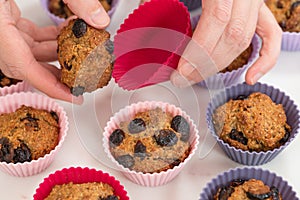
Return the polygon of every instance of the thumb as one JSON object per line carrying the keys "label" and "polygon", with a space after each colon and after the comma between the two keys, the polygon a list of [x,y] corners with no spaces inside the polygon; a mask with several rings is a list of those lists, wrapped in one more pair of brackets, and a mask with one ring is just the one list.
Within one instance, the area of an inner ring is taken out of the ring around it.
{"label": "thumb", "polygon": [[71,9],[74,14],[81,18],[85,21],[90,25],[96,28],[102,29],[109,25],[110,21],[110,19],[107,13],[100,2],[97,0],[63,0],[66,5]]}

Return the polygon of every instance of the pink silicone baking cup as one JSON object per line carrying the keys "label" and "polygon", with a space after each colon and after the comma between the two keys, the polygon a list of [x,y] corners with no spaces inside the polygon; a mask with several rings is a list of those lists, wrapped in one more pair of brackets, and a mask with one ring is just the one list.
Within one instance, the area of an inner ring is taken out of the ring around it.
{"label": "pink silicone baking cup", "polygon": [[[104,150],[117,168],[126,177],[133,182],[139,185],[145,186],[152,187],[158,186],[166,184],[175,178],[189,161],[195,153],[199,142],[199,135],[196,126],[191,118],[183,111],[179,108],[167,103],[162,102],[150,101],[144,101],[146,102],[141,102],[130,105],[122,109],[113,116],[107,124],[104,130],[103,144]],[[159,173],[148,173],[136,172],[124,167],[118,163],[112,155],[109,149],[109,137],[112,132],[119,127],[119,124],[124,121],[130,121],[136,113],[143,111],[151,110],[158,107],[164,111],[170,113],[174,116],[179,115],[183,116],[188,122],[190,126],[190,135],[189,142],[191,146],[191,150],[189,155],[183,162],[171,169],[166,170]]]}
{"label": "pink silicone baking cup", "polygon": [[79,184],[93,182],[100,182],[108,184],[114,188],[114,194],[120,197],[120,200],[129,200],[129,199],[123,185],[116,179],[112,176],[100,170],[93,169],[85,167],[86,168],[76,167],[71,167],[69,168],[63,168],[62,170],[58,170],[44,179],[42,183],[40,183],[33,197],[34,200],[44,200],[50,193],[52,189],[55,185],[59,185],[66,184],[71,182],[75,184]]}
{"label": "pink silicone baking cup", "polygon": [[205,80],[198,83],[200,86],[205,87],[211,89],[218,89],[231,86],[244,81],[243,73],[256,61],[259,56],[259,52],[261,48],[261,40],[259,36],[255,34],[252,40],[253,50],[247,64],[235,70],[228,72],[222,73],[218,73],[210,77]]}
{"label": "pink silicone baking cup", "polygon": [[278,189],[280,194],[282,195],[282,199],[294,200],[298,200],[298,197],[296,197],[296,193],[290,185],[282,177],[277,175],[273,172],[266,170],[258,168],[254,168],[246,167],[244,168],[236,168],[222,173],[218,175],[214,178],[208,183],[207,184],[203,190],[200,195],[200,200],[209,200],[213,199],[213,197],[217,192],[218,188],[228,185],[231,181],[239,179],[247,180],[251,179],[255,179],[263,181],[264,183],[270,187],[274,186]]}
{"label": "pink silicone baking cup", "polygon": [[[257,83],[254,85],[248,85],[245,83],[243,83],[226,89],[213,97],[209,104],[207,108],[206,119],[209,129],[213,136],[216,140],[219,145],[230,159],[241,164],[248,165],[261,165],[267,163],[271,161],[280,153],[295,139],[299,132],[300,128],[300,119],[299,110],[297,106],[293,100],[283,92],[278,89],[268,85],[267,84]],[[224,104],[231,99],[236,99],[238,96],[243,95],[247,96],[255,92],[259,92],[263,93],[267,95],[277,104],[282,104],[287,118],[287,123],[291,126],[292,130],[289,137],[288,141],[286,142],[278,148],[271,150],[263,152],[247,151],[236,148],[223,141],[215,131],[212,116],[216,108]]]}
{"label": "pink silicone baking cup", "polygon": [[296,32],[283,32],[282,36],[282,40],[281,49],[284,51],[300,51],[300,33]]}
{"label": "pink silicone baking cup", "polygon": [[28,92],[22,92],[20,93],[16,93],[0,97],[0,114],[14,112],[15,110],[23,105],[30,106],[34,108],[47,110],[56,112],[59,118],[59,125],[60,129],[58,145],[48,154],[36,160],[32,160],[31,162],[17,163],[12,163],[0,162],[0,168],[2,171],[14,176],[25,177],[34,175],[39,173],[46,169],[52,162],[59,149],[60,149],[66,137],[69,125],[68,119],[66,113],[62,107],[53,100],[45,96],[36,93]]}
{"label": "pink silicone baking cup", "polygon": [[120,27],[114,39],[115,48],[114,53],[116,58],[112,75],[118,85],[124,89],[131,90],[163,82],[169,80],[172,72],[176,68],[181,55],[192,34],[190,19],[190,15],[185,5],[177,0],[164,0],[163,4],[160,0],[152,0],[141,5],[136,9],[128,17]]}
{"label": "pink silicone baking cup", "polygon": [[20,82],[19,82],[10,86],[0,87],[0,96],[4,96],[10,94],[21,92],[25,92],[32,91],[33,88],[32,87],[27,81],[22,81]]}
{"label": "pink silicone baking cup", "polygon": [[[46,13],[49,18],[57,25],[58,25],[65,21],[67,19],[63,18],[62,18],[51,13],[49,10],[48,3],[49,5],[49,0],[41,0],[41,5],[43,9]],[[120,0],[113,0],[111,5],[111,9],[107,12],[110,17],[112,17],[118,5]]]}

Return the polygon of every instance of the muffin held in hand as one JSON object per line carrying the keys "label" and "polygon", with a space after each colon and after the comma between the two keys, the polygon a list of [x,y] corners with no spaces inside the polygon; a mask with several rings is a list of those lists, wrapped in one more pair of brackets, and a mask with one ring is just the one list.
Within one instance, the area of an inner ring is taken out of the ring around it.
{"label": "muffin held in hand", "polygon": [[62,71],[61,78],[61,82],[67,85],[70,89],[71,93],[75,96],[81,95],[85,92],[91,92],[108,84],[110,80],[113,66],[113,44],[110,38],[110,34],[105,30],[96,29],[90,26],[84,21],[81,19],[74,19],[69,22],[68,26],[64,27],[58,37],[58,60],[61,66]]}
{"label": "muffin held in hand", "polygon": [[258,152],[272,150],[281,146],[289,139],[291,128],[287,123],[287,118],[284,109],[282,105],[274,103],[270,97],[265,94],[258,92],[254,92],[247,97],[245,96],[240,96],[236,99],[232,99],[227,102],[216,109],[213,115],[213,121],[216,132],[223,141],[239,149]]}
{"label": "muffin held in hand", "polygon": [[20,163],[29,162],[37,159],[47,154],[57,146],[59,139],[59,132],[60,130],[58,122],[59,120],[58,115],[53,111],[49,112],[45,110],[37,109],[27,106],[23,106],[22,106],[14,112],[10,113],[5,113],[0,115],[0,161],[8,163]]}
{"label": "muffin held in hand", "polygon": [[280,194],[278,189],[276,187],[272,186],[270,187],[264,184],[264,182],[260,180],[254,179],[246,180],[238,179],[230,182],[228,185],[220,187],[217,192],[214,196],[214,200],[227,199],[236,199],[251,200],[255,199],[260,200],[258,199],[265,200],[282,200],[281,194]]}
{"label": "muffin held in hand", "polygon": [[278,23],[281,27],[283,31],[296,32],[300,32],[300,1],[296,0],[265,0],[266,5],[267,5],[275,17]]}
{"label": "muffin held in hand", "polygon": [[[49,0],[48,7],[49,7],[49,11],[55,15],[62,18],[67,18],[73,15],[74,15],[70,9],[68,7],[63,1],[64,0]],[[99,0],[99,1],[102,5],[104,8],[106,12],[110,10],[111,9],[111,5],[112,1],[110,0]]]}
{"label": "muffin held in hand", "polygon": [[190,131],[190,127],[186,119],[179,115],[173,116],[169,113],[164,111],[160,108],[156,108],[156,109],[144,111],[136,113],[130,121],[121,122],[119,128],[113,131],[109,138],[110,144],[110,150],[117,162],[125,167],[138,172],[147,173],[151,173],[165,171],[178,165],[182,162],[189,156],[191,148],[189,141]]}

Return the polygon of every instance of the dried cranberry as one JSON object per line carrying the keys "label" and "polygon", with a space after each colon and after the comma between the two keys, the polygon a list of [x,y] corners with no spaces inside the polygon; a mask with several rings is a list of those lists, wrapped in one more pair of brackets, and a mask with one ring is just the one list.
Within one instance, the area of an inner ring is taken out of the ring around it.
{"label": "dried cranberry", "polygon": [[248,140],[244,135],[243,133],[236,130],[237,129],[232,129],[229,135],[229,137],[233,140],[235,140],[243,144],[243,145],[247,145],[248,141]]}
{"label": "dried cranberry", "polygon": [[54,111],[50,111],[51,116],[53,117],[56,122],[60,121],[59,120],[59,118],[56,112]]}
{"label": "dried cranberry", "polygon": [[180,139],[185,142],[188,141],[190,134],[190,127],[187,121],[186,120],[186,119],[179,115],[174,116],[171,122],[171,128],[175,130],[175,131],[180,133],[181,135]]}
{"label": "dried cranberry", "polygon": [[281,198],[280,199],[279,190],[275,187],[273,186],[269,189],[271,189],[271,192],[272,200],[280,200]]}
{"label": "dried cranberry", "polygon": [[74,96],[78,96],[83,95],[85,88],[86,87],[80,86],[75,86],[77,87],[72,87],[71,86],[70,91]]}
{"label": "dried cranberry", "polygon": [[240,95],[235,99],[238,100],[244,100],[248,98],[246,95]]}
{"label": "dried cranberry", "polygon": [[69,71],[72,69],[72,65],[70,65],[65,61],[64,60],[63,67]]}
{"label": "dried cranberry", "polygon": [[140,157],[142,159],[144,159],[146,156],[146,146],[139,140],[138,140],[134,147],[134,150],[135,156]]}
{"label": "dried cranberry", "polygon": [[134,118],[136,119],[131,120],[129,124],[128,123],[128,128],[129,132],[133,134],[141,132],[145,130],[146,129],[146,125],[143,119],[139,118]]}
{"label": "dried cranberry", "polygon": [[300,5],[300,1],[295,1],[297,2],[293,2],[290,8],[290,13],[292,14],[295,9]]}
{"label": "dried cranberry", "polygon": [[3,162],[3,161],[8,163],[12,162],[14,154],[13,148],[11,143],[10,142],[8,138],[4,137],[3,137],[1,138],[0,139],[0,161]]}
{"label": "dried cranberry", "polygon": [[33,117],[32,116],[30,113],[28,113],[25,115],[27,116],[19,120],[22,122],[25,121],[25,124],[26,130],[30,130],[34,129],[32,130],[37,131],[39,130],[38,121],[37,123],[38,119]]}
{"label": "dried cranberry", "polygon": [[125,137],[125,135],[124,131],[120,129],[117,129],[113,131],[109,138],[110,144],[113,146],[119,146],[122,142]]}
{"label": "dried cranberry", "polygon": [[113,54],[114,50],[114,44],[111,40],[107,40],[104,44],[106,50],[111,54]]}
{"label": "dried cranberry", "polygon": [[114,195],[110,195],[108,196],[103,198],[99,197],[99,200],[118,200],[120,199],[116,196]]}
{"label": "dried cranberry", "polygon": [[112,3],[112,0],[106,0],[109,5],[113,4]]}
{"label": "dried cranberry", "polygon": [[83,36],[87,31],[87,25],[85,21],[81,19],[76,19],[73,25],[72,30],[72,31],[76,38],[79,38]]}
{"label": "dried cranberry", "polygon": [[123,155],[116,158],[117,162],[122,165],[126,168],[132,169],[131,168],[133,167],[135,163],[134,159],[131,155],[127,154],[125,155]]}
{"label": "dried cranberry", "polygon": [[18,163],[23,163],[27,161],[31,162],[30,161],[32,160],[31,153],[30,149],[28,147],[25,143],[21,143],[20,147],[18,147],[18,148],[14,150],[14,155],[13,159],[14,163],[20,162]]}
{"label": "dried cranberry", "polygon": [[232,180],[230,183],[230,186],[235,187],[236,187],[243,184],[245,181],[244,179],[234,179],[236,180]]}
{"label": "dried cranberry", "polygon": [[286,22],[284,21],[280,21],[279,24],[279,25],[284,31],[286,28]]}
{"label": "dried cranberry", "polygon": [[276,7],[280,9],[284,8],[283,7],[283,5],[281,1],[281,0],[278,0],[276,4]]}
{"label": "dried cranberry", "polygon": [[181,162],[181,160],[180,159],[176,159],[171,163],[170,167],[171,166],[172,169],[174,166],[178,166]]}
{"label": "dried cranberry", "polygon": [[224,186],[220,188],[218,192],[219,193],[218,198],[218,200],[227,200],[231,195],[234,190],[232,187],[226,187]]}
{"label": "dried cranberry", "polygon": [[290,134],[289,130],[285,128],[285,134],[283,138],[279,141],[281,145],[282,144],[283,144],[287,142],[290,136]]}
{"label": "dried cranberry", "polygon": [[246,192],[247,197],[252,200],[263,200],[271,197],[271,192],[260,194],[253,194],[249,192]]}
{"label": "dried cranberry", "polygon": [[172,146],[176,144],[178,140],[177,135],[171,130],[167,129],[163,129],[159,131],[158,134],[155,134],[154,137],[158,145],[163,146],[163,147],[166,146]]}

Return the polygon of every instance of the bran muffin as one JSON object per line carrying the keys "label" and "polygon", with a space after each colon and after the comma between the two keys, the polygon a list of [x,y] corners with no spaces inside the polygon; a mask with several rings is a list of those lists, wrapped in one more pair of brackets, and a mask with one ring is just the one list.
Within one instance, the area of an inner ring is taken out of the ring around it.
{"label": "bran muffin", "polygon": [[190,153],[191,147],[189,143],[190,131],[190,127],[187,121],[180,115],[172,116],[169,112],[164,112],[161,108],[157,107],[157,108],[136,113],[132,118],[131,121],[124,121],[119,124],[119,128],[114,130],[109,137],[110,149],[111,153],[118,163],[131,170],[144,173],[157,173],[171,169],[184,161]]}
{"label": "bran muffin", "polygon": [[113,187],[106,183],[98,182],[82,183],[78,183],[76,184],[72,182],[60,185],[55,185],[52,189],[50,193],[45,199],[46,200],[58,200],[56,199],[73,200],[85,199],[92,200],[120,200],[120,198],[114,194],[114,190]]}
{"label": "bran muffin", "polygon": [[282,29],[283,31],[294,32],[300,32],[300,1],[296,0],[265,0],[266,5],[267,5],[275,17],[278,23]]}
{"label": "bran muffin", "polygon": [[53,111],[49,112],[45,110],[40,109],[36,109],[29,106],[23,105],[14,112],[10,113],[5,113],[0,115],[0,161],[8,163],[23,163],[28,161],[35,160],[47,154],[57,146],[59,139],[59,132],[60,130],[58,122],[59,120],[58,115]]}
{"label": "bran muffin", "polygon": [[[68,7],[63,1],[64,0],[49,0],[48,7],[50,12],[55,15],[62,18],[67,18],[73,15],[74,15],[70,9]],[[110,0],[99,0],[99,1],[104,8],[106,12],[110,10],[111,9],[111,5],[112,1]]]}
{"label": "bran muffin", "polygon": [[91,92],[97,89],[106,86],[110,80],[113,66],[113,44],[110,39],[110,35],[107,31],[96,29],[87,24],[81,19],[74,19],[69,22],[68,26],[64,27],[58,37],[58,60],[61,66],[62,73],[61,76],[61,82],[67,85],[70,89],[71,93],[75,96],[81,95],[85,92]]}
{"label": "bran muffin", "polygon": [[254,199],[275,200],[282,200],[281,194],[279,192],[277,188],[273,186],[269,187],[269,186],[264,184],[264,182],[260,180],[254,179],[246,180],[238,179],[230,182],[229,185],[223,186],[219,188],[217,192],[214,196],[214,200],[225,199],[231,200],[231,199],[235,200],[239,199],[248,200]]}
{"label": "bran muffin", "polygon": [[213,120],[214,127],[217,134],[226,143],[239,149],[258,152],[272,150],[281,146],[289,139],[291,128],[287,123],[287,118],[284,110],[282,104],[275,104],[270,97],[265,94],[258,92],[254,92],[247,97],[245,96],[240,96],[236,99],[232,99],[220,106],[214,111]]}

